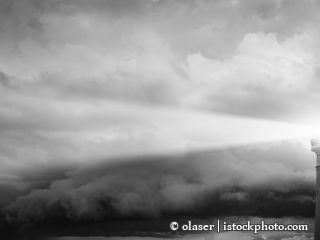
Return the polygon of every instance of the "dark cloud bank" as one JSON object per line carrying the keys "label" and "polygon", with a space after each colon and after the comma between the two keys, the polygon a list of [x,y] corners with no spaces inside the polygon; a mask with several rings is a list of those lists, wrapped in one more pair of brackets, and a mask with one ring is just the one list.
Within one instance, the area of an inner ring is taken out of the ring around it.
{"label": "dark cloud bank", "polygon": [[[1,220],[1,234],[21,233],[24,237],[35,232],[37,236],[46,235],[89,235],[128,234],[139,231],[168,231],[168,219],[184,219],[195,218],[200,219],[229,216],[292,217],[314,217],[314,180],[312,162],[302,160],[308,155],[300,144],[282,143],[263,148],[251,147],[242,147],[215,151],[197,152],[172,156],[147,156],[128,159],[118,159],[112,163],[99,164],[62,170],[57,169],[43,173],[37,171],[20,173],[21,178],[12,183],[4,183],[0,187],[2,215]],[[119,228],[118,222],[128,225],[124,234],[124,228]]]}

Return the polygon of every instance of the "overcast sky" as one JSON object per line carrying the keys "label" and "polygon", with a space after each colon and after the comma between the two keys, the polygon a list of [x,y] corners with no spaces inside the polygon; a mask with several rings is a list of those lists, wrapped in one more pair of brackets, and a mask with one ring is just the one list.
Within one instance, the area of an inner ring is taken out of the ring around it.
{"label": "overcast sky", "polygon": [[72,1],[3,0],[1,4],[1,28],[0,59],[2,91],[13,91],[21,96],[17,101],[24,97],[29,98],[28,107],[35,103],[31,100],[52,98],[64,101],[80,98],[91,104],[93,99],[115,101],[133,102],[200,109],[266,118],[293,120],[301,120],[301,114],[315,109],[317,99],[319,68],[319,40],[318,15],[319,5],[317,1],[289,1],[281,0],[259,1],[151,1],[147,0],[125,1]]}
{"label": "overcast sky", "polygon": [[190,150],[201,147],[214,147],[218,145],[247,143],[262,140],[267,141],[282,138],[300,137],[303,130],[308,137],[313,130],[294,126],[283,129],[284,125],[268,124],[260,119],[317,125],[320,120],[317,110],[319,83],[319,39],[318,16],[319,5],[317,1],[286,1],[282,0],[258,1],[151,1],[144,0],[130,1],[69,1],[5,0],[0,2],[0,72],[0,121],[1,163],[6,174],[11,169],[24,168],[25,163],[38,165],[58,162],[81,161],[111,155],[161,151]]}
{"label": "overcast sky", "polygon": [[[100,196],[106,189],[100,187],[107,184],[108,194],[102,198],[121,201],[111,207],[122,216],[132,212],[146,215],[159,214],[163,211],[181,211],[174,208],[169,210],[158,202],[187,206],[189,213],[193,214],[194,194],[207,198],[210,191],[221,200],[243,200],[247,205],[257,197],[257,188],[272,195],[266,202],[273,200],[281,207],[284,193],[293,204],[286,214],[296,207],[300,200],[308,210],[305,216],[310,216],[314,175],[314,157],[309,149],[309,137],[320,133],[319,95],[320,85],[320,29],[319,0],[213,0],[187,0],[183,1],[155,0],[0,0],[0,188],[9,195],[0,202],[9,218],[26,219],[43,217],[34,214],[33,207],[44,206],[42,213],[52,214],[47,202],[53,195],[58,203],[67,201],[70,205],[65,216],[91,215],[97,200],[87,196]],[[115,165],[119,175],[110,176],[85,169],[92,164],[102,164],[104,170],[109,168],[103,164],[116,162],[125,159],[126,165]],[[145,176],[139,170],[130,172],[130,162],[134,162],[137,169],[161,173],[144,189],[137,187]],[[72,201],[78,196],[79,182],[89,185],[82,194],[86,207]],[[276,189],[261,169],[267,169],[270,176],[283,184]],[[176,172],[175,168],[184,164],[166,163],[175,158],[185,161],[185,170]],[[141,204],[139,209],[129,209],[130,201]],[[225,193],[219,192],[221,182],[228,182]],[[132,176],[132,182],[122,182],[127,173]],[[221,177],[220,169],[233,174]],[[156,161],[151,155],[163,155]],[[149,193],[154,193],[156,198],[148,199]],[[249,167],[253,167],[258,174],[253,174]],[[181,195],[170,194],[177,189]],[[141,203],[141,197],[150,200]],[[168,170],[170,176],[160,172]],[[172,183],[174,189],[165,188]],[[287,182],[297,182],[294,187]],[[188,174],[198,180],[190,180]],[[136,194],[128,195],[125,190]],[[157,189],[159,182],[163,189]],[[128,197],[121,202],[123,195]]]}

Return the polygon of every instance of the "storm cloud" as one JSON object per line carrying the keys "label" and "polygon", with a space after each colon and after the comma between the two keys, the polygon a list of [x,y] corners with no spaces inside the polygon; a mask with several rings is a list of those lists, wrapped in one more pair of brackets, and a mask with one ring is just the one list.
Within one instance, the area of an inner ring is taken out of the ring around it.
{"label": "storm cloud", "polygon": [[[320,133],[318,104],[319,98],[319,1],[311,0],[242,0],[189,0],[185,1],[149,0],[69,0],[2,0],[0,4],[0,196],[0,232],[13,232],[40,226],[71,226],[85,224],[124,221],[136,219],[160,221],[174,217],[206,218],[224,216],[311,218],[314,214],[314,164],[311,159],[315,158],[309,147],[309,137]],[[278,239],[296,239],[291,234]]]}
{"label": "storm cloud", "polygon": [[262,150],[257,148],[241,148],[185,154],[174,156],[153,156],[139,157],[112,163],[74,169],[58,175],[58,180],[54,177],[48,178],[45,185],[36,186],[37,179],[29,180],[31,186],[27,193],[23,194],[7,205],[3,209],[8,221],[19,221],[23,222],[47,220],[53,218],[63,218],[76,221],[87,220],[115,219],[140,217],[147,218],[158,218],[172,216],[188,216],[192,217],[236,215],[261,216],[266,217],[298,216],[311,217],[314,213],[314,177],[312,163],[303,163],[303,159],[308,153],[301,154],[303,148],[298,144],[284,143]]}

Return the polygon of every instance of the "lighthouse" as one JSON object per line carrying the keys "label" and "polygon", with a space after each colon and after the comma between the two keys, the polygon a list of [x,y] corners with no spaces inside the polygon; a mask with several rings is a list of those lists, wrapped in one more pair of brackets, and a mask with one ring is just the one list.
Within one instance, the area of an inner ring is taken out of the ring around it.
{"label": "lighthouse", "polygon": [[316,153],[317,158],[316,169],[316,201],[315,218],[315,222],[314,239],[316,240],[320,240],[320,138],[316,138],[318,139],[312,139],[311,142],[311,146],[312,146],[311,150],[315,153]]}

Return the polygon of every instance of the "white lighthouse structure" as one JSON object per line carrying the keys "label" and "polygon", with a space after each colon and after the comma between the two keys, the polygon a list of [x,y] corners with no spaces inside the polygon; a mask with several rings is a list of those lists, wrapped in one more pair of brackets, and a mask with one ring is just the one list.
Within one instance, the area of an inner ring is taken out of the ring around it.
{"label": "white lighthouse structure", "polygon": [[311,150],[317,155],[316,174],[316,201],[315,218],[315,222],[314,239],[316,240],[320,240],[320,138],[316,138],[318,139],[312,139],[311,142],[311,146],[312,146]]}

